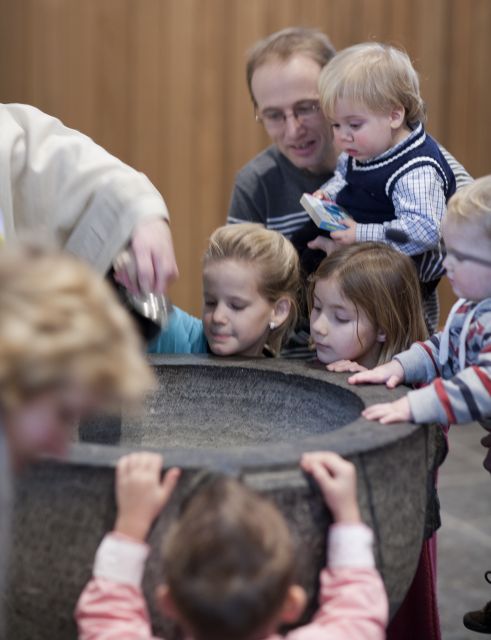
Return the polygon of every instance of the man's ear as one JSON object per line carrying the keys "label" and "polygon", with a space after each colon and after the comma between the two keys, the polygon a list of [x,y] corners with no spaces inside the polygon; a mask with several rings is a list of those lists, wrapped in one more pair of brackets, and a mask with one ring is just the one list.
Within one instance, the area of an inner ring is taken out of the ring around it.
{"label": "man's ear", "polygon": [[284,323],[287,319],[291,309],[292,303],[290,299],[286,297],[281,298],[275,303],[271,318],[271,321],[274,323],[275,327],[278,327]]}
{"label": "man's ear", "polygon": [[401,105],[392,107],[390,114],[391,124],[391,129],[398,129],[405,124],[405,117],[406,115],[404,107]]}
{"label": "man's ear", "polygon": [[167,585],[162,584],[157,586],[155,593],[155,597],[157,604],[158,608],[167,618],[178,621],[179,617],[175,604],[169,589]]}
{"label": "man's ear", "polygon": [[288,590],[286,597],[280,612],[279,621],[281,623],[291,624],[297,622],[305,608],[307,600],[307,595],[303,587],[296,585],[291,585]]}

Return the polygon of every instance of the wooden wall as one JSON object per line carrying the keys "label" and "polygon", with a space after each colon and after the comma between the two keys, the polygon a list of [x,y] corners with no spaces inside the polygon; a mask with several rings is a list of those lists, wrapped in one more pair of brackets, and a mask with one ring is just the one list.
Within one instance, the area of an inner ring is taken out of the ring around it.
{"label": "wooden wall", "polygon": [[406,47],[421,75],[423,94],[429,109],[429,130],[476,176],[491,173],[491,96],[489,67],[491,58],[491,0],[273,0],[0,0],[0,102],[27,102],[61,118],[66,123],[85,132],[122,159],[148,174],[163,194],[170,208],[181,277],[172,294],[174,301],[190,311],[200,312],[200,256],[210,231],[224,222],[235,172],[268,142],[255,120],[246,90],[244,74],[245,51],[254,41],[277,29],[293,25],[317,26],[329,34],[337,49],[367,39],[387,41]]}

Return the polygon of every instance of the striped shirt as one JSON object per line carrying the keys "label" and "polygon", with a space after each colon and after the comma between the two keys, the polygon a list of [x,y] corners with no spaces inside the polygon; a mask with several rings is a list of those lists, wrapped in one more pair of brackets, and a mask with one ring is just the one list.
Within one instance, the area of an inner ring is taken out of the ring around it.
{"label": "striped shirt", "polygon": [[[356,228],[356,237],[359,242],[374,241],[390,244],[396,249],[416,259],[420,280],[426,283],[443,276],[443,248],[441,244],[440,225],[446,210],[446,202],[455,190],[455,177],[436,143],[424,130],[420,123],[405,140],[377,157],[365,162],[360,162],[344,153],[340,155],[334,177],[321,188],[326,195],[345,207],[358,224]],[[404,232],[408,237],[408,243],[395,243],[386,239],[386,232],[390,229]]]}
{"label": "striped shirt", "polygon": [[438,422],[442,424],[466,423],[474,420],[485,421],[491,419],[491,297],[478,303],[461,299],[454,306],[443,331],[436,334],[426,341],[413,344],[410,349],[395,357],[403,367],[405,375],[404,381],[409,384],[424,383],[429,385],[420,389],[409,392],[408,398],[414,423]]}

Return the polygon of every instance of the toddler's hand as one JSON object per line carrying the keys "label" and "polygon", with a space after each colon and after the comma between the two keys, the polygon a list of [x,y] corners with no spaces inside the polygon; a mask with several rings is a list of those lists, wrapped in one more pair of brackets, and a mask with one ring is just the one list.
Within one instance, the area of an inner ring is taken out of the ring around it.
{"label": "toddler's hand", "polygon": [[312,195],[317,198],[321,200],[326,200],[327,198],[325,193],[321,189],[317,189]]}
{"label": "toddler's hand", "polygon": [[412,416],[409,402],[407,396],[406,396],[394,402],[372,405],[366,408],[361,414],[368,420],[377,420],[383,424],[387,424],[401,422],[407,422],[412,420]]}
{"label": "toddler's hand", "polygon": [[339,360],[326,365],[326,369],[333,372],[360,372],[365,371],[368,369],[360,364],[356,362],[349,360]]}
{"label": "toddler's hand", "polygon": [[381,384],[385,383],[388,388],[393,388],[400,384],[404,381],[404,370],[401,364],[396,360],[392,360],[385,364],[378,366],[373,369],[358,373],[347,379],[350,384],[357,384],[368,383]]}
{"label": "toddler's hand", "polygon": [[314,239],[307,243],[308,248],[314,250],[318,250],[325,251],[326,255],[330,255],[336,248],[335,242],[329,238],[322,236],[318,236]]}
{"label": "toddler's hand", "polygon": [[140,541],[144,541],[154,520],[170,499],[181,471],[175,468],[169,470],[161,481],[161,471],[163,464],[163,459],[159,454],[143,452],[128,455],[121,458],[118,463],[116,471],[116,494],[118,513],[115,527],[115,531]]}
{"label": "toddler's hand", "polygon": [[348,245],[352,244],[356,242],[356,228],[357,224],[352,218],[347,218],[342,221],[343,225],[347,227],[345,230],[340,230],[331,232],[331,238],[339,245]]}
{"label": "toddler's hand", "polygon": [[353,464],[345,460],[337,454],[332,452],[313,452],[303,454],[301,461],[301,468],[314,477],[324,497],[326,504],[332,512],[335,522],[341,523],[359,523],[361,519],[356,494],[356,470]]}

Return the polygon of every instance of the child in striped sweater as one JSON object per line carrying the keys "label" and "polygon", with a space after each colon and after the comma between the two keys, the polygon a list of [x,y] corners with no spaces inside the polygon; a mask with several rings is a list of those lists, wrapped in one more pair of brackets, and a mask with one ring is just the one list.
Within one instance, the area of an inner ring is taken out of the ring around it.
{"label": "child in striped sweater", "polygon": [[[423,383],[423,387],[412,391],[397,401],[369,406],[362,412],[366,418],[388,424],[411,420],[417,423],[437,422],[447,425],[478,420],[487,431],[491,432],[491,176],[486,176],[457,192],[449,201],[447,214],[443,223],[443,236],[447,253],[444,263],[452,288],[459,299],[451,311],[443,331],[424,342],[415,342],[410,349],[397,355],[388,363],[354,375],[348,380],[352,383],[385,383],[390,389],[402,383],[410,384]],[[482,611],[468,613],[463,622],[473,630],[491,633],[491,602]],[[491,452],[489,450],[483,466],[491,473]],[[483,439],[484,446],[491,447],[491,434]]]}

